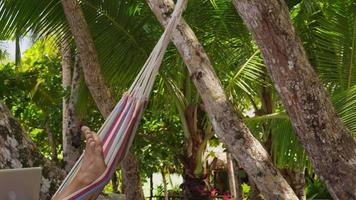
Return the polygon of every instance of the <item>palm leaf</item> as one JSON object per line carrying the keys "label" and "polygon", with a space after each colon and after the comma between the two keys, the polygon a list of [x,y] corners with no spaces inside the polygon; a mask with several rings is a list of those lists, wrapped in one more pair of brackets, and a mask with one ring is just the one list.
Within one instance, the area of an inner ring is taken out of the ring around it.
{"label": "palm leaf", "polygon": [[356,46],[356,6],[352,1],[344,0],[334,4],[328,5],[323,11],[323,17],[316,19],[320,25],[315,28],[316,44],[317,51],[316,56],[317,64],[316,66],[318,73],[325,84],[330,88],[338,90],[345,90],[356,84],[356,54],[355,50]]}

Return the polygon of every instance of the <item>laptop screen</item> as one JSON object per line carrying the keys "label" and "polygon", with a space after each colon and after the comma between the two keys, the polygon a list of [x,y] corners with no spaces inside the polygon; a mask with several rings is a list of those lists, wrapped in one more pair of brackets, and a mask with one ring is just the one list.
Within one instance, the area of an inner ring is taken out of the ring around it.
{"label": "laptop screen", "polygon": [[38,200],[39,198],[40,187],[41,179],[41,167],[35,168],[28,168],[8,169],[0,170],[0,200]]}

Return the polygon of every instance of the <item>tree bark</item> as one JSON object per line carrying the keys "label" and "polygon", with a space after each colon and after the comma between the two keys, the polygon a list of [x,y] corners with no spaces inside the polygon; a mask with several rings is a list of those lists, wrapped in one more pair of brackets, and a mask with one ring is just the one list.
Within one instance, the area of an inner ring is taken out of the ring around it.
{"label": "tree bark", "polygon": [[51,162],[43,157],[32,140],[28,137],[27,133],[23,130],[20,124],[11,114],[6,105],[0,102],[0,169],[9,168],[36,167],[42,167],[42,181],[40,197],[41,200],[50,199],[55,192],[64,177],[65,173],[64,171],[56,166]]}
{"label": "tree bark", "polygon": [[235,6],[256,40],[261,50],[267,70],[284,105],[288,113],[296,133],[307,152],[315,170],[325,183],[334,199],[356,199],[356,141],[344,125],[338,116],[326,92],[309,62],[301,42],[295,32],[289,16],[288,9],[284,0],[278,0],[261,1],[255,0],[234,0]]}
{"label": "tree bark", "polygon": [[153,198],[153,189],[154,191],[153,184],[153,174],[151,174],[149,180],[150,178],[150,195],[149,199],[152,200]]}
{"label": "tree bark", "polygon": [[124,190],[126,197],[127,200],[139,200],[144,199],[144,194],[142,189],[141,184],[138,168],[138,162],[134,156],[134,154],[132,148],[131,148],[128,153],[126,157],[122,162],[121,167],[123,179],[124,186]]}
{"label": "tree bark", "polygon": [[15,38],[15,62],[16,66],[19,66],[21,63],[21,54],[20,43],[20,39],[21,39],[19,35],[16,35]]}
{"label": "tree bark", "polygon": [[[184,20],[182,19],[173,33],[172,39],[180,54],[188,68],[191,77],[205,105],[206,110],[213,125],[214,130],[219,137],[227,146],[234,157],[254,180],[265,197],[269,199],[297,199],[293,191],[281,174],[273,165],[268,154],[260,143],[254,138],[249,130],[240,117],[235,112],[232,105],[227,99],[223,89],[202,46],[197,39],[194,33]],[[173,9],[173,1],[169,0],[156,1],[154,0],[146,0],[157,18],[163,25],[167,25],[171,13]]]}
{"label": "tree bark", "polygon": [[[78,57],[72,66],[72,57],[70,49],[70,45],[66,42],[63,42],[61,46],[62,62],[62,85],[67,94],[70,90],[70,95],[63,97],[63,116],[62,121],[63,129],[62,127],[63,149],[63,159],[65,164],[64,167],[68,173],[82,153],[82,143],[80,127],[81,122],[76,113],[75,106],[77,102],[78,92],[80,80],[80,67],[78,63]],[[73,67],[73,73],[71,72]]]}
{"label": "tree bark", "polygon": [[112,185],[112,186],[113,191],[111,192],[115,193],[119,193],[118,188],[118,180],[116,172],[115,172],[112,177],[111,179]]}
{"label": "tree bark", "polygon": [[250,188],[249,195],[249,199],[258,200],[263,200],[263,199],[259,190],[257,187],[257,186],[253,180],[253,178],[249,176],[248,175],[248,179]]}
{"label": "tree bark", "polygon": [[243,198],[243,192],[241,184],[243,183],[243,182],[240,176],[240,168],[236,160],[232,158],[231,157],[232,162],[234,175],[236,184],[236,189],[235,187],[236,193],[236,200],[242,200]]}
{"label": "tree bark", "polygon": [[[116,103],[109,89],[105,84],[104,79],[101,72],[101,68],[96,50],[95,49],[94,42],[90,34],[89,28],[79,4],[76,0],[61,0],[62,5],[68,22],[75,40],[76,45],[82,65],[86,84],[94,100],[104,118],[107,118],[114,107]],[[137,161],[132,151],[129,151],[121,165],[124,178],[125,185],[130,187],[125,188],[126,200],[137,200],[144,199],[143,192],[138,172],[138,168]]]}
{"label": "tree bark", "polygon": [[58,161],[57,151],[57,147],[53,132],[52,132],[49,124],[48,121],[46,121],[45,126],[45,131],[47,134],[48,140],[51,150],[51,161],[54,163],[52,164],[56,164]]}
{"label": "tree bark", "polygon": [[298,169],[281,169],[281,172],[286,179],[289,184],[290,184],[292,188],[295,192],[299,200],[306,200],[306,195],[304,190],[305,184],[305,177],[304,170]]}
{"label": "tree bark", "polygon": [[164,195],[164,200],[169,200],[168,187],[168,185],[165,172],[163,168],[161,168],[161,172],[163,185]]}
{"label": "tree bark", "polygon": [[237,194],[237,187],[239,183],[237,180],[238,180],[235,176],[234,166],[233,162],[234,162],[233,158],[231,158],[231,154],[228,152],[226,152],[226,157],[227,171],[229,182],[229,190],[233,199],[238,200],[240,200],[240,198]]}

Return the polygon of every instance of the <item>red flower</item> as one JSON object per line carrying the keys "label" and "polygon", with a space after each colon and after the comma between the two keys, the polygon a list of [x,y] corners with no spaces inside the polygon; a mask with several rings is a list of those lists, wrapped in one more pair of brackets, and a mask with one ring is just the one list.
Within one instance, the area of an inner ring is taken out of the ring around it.
{"label": "red flower", "polygon": [[228,200],[232,199],[232,197],[230,193],[224,193],[223,196],[223,200]]}
{"label": "red flower", "polygon": [[218,194],[218,190],[215,188],[214,188],[210,190],[210,197],[215,198],[216,198],[217,194]]}

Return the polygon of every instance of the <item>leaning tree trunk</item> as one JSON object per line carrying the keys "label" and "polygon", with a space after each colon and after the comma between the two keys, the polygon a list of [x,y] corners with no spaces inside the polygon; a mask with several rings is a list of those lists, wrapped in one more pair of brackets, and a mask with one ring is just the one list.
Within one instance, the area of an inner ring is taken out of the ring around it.
{"label": "leaning tree trunk", "polygon": [[[254,138],[249,130],[235,111],[232,105],[228,100],[226,96],[219,80],[214,71],[206,53],[193,32],[186,22],[182,19],[173,33],[172,39],[180,54],[188,68],[191,77],[196,86],[199,93],[203,100],[205,107],[216,133],[223,142],[227,145],[228,149],[246,171],[254,180],[265,197],[269,199],[298,199],[293,191],[281,174],[273,165],[268,154],[258,140]],[[167,0],[157,1],[155,0],[146,0],[157,18],[163,25],[167,25],[171,13],[173,9],[173,0]]]}
{"label": "leaning tree trunk", "polygon": [[63,97],[63,114],[62,121],[63,129],[62,127],[63,149],[63,159],[65,164],[64,167],[67,172],[73,167],[82,152],[82,144],[80,128],[80,121],[76,113],[75,109],[75,105],[77,102],[78,91],[80,79],[80,68],[76,57],[76,61],[72,66],[72,57],[70,49],[70,46],[66,40],[61,44],[62,64],[62,85],[65,91],[69,93],[70,90],[70,95]]}
{"label": "leaning tree trunk", "polygon": [[295,32],[289,16],[287,5],[284,0],[271,0],[267,1],[251,0],[234,0],[235,6],[255,38],[261,50],[267,70],[271,77],[277,91],[288,113],[296,133],[307,152],[315,170],[325,183],[333,198],[338,199],[356,199],[356,141],[337,115],[328,95],[309,62],[304,50],[301,42]]}
{"label": "leaning tree trunk", "polygon": [[32,140],[28,137],[27,133],[23,130],[20,124],[11,114],[6,105],[0,102],[0,169],[9,168],[35,167],[39,166],[43,168],[42,173],[42,181],[40,197],[41,200],[50,199],[56,190],[59,186],[66,172],[56,166],[51,162],[43,157]]}
{"label": "leaning tree trunk", "polygon": [[[86,84],[95,102],[104,118],[107,118],[115,105],[115,101],[109,89],[105,84],[101,71],[101,67],[99,61],[98,56],[95,49],[94,42],[90,34],[89,28],[79,4],[76,0],[61,0],[62,5],[68,22],[75,40],[83,70]],[[138,172],[138,166],[136,158],[133,153],[133,151],[129,151],[121,165],[124,178],[124,182],[127,200],[137,200],[144,199],[144,197],[140,179]]]}

